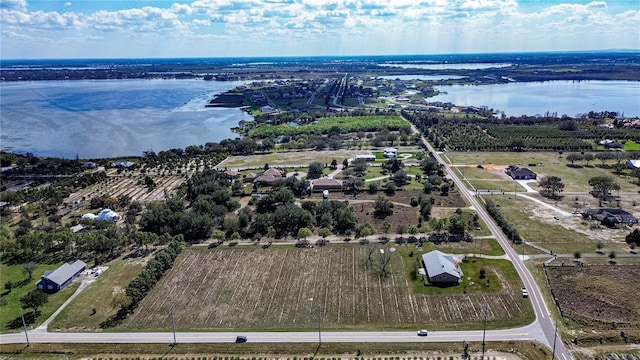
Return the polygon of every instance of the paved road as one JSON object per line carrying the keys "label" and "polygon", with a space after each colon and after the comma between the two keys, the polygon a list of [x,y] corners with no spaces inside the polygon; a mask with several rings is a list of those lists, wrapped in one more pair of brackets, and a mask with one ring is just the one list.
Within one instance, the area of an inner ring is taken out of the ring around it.
{"label": "paved road", "polygon": [[[483,330],[473,331],[430,331],[427,337],[418,337],[415,331],[399,331],[337,332],[325,331],[321,333],[321,342],[332,343],[340,343],[351,342],[356,343],[389,342],[395,343],[410,342],[460,342],[465,341],[482,342]],[[55,333],[34,330],[28,332],[29,341],[33,343],[173,343],[173,333],[169,332],[141,333]],[[220,343],[233,342],[238,334],[247,336],[250,342],[265,343],[288,343],[295,342],[318,343],[318,332],[178,332],[175,339],[179,343]],[[542,336],[539,326],[530,325],[525,327],[503,330],[487,330],[486,335],[486,341],[506,341],[513,340],[524,341],[528,340],[535,341]],[[25,343],[26,339],[24,333],[0,334],[0,344]]]}
{"label": "paved road", "polygon": [[[529,297],[532,303],[536,317],[536,321],[531,325],[540,327],[544,335],[539,341],[544,344],[550,347],[555,347],[555,353],[561,359],[574,359],[566,347],[559,336],[556,335],[554,324],[541,292],[536,282],[524,263],[512,246],[510,241],[489,215],[478,199],[469,192],[462,181],[428,142],[422,136],[422,141],[438,162],[443,165],[446,172],[453,181],[461,193],[473,207],[499,243],[513,264],[529,293]],[[412,130],[418,134],[418,130],[412,125]]]}

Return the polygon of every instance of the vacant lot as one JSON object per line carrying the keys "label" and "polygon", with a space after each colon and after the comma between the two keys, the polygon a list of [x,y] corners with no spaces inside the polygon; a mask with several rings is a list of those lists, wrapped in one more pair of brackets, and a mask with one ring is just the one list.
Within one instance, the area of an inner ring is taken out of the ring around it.
{"label": "vacant lot", "polygon": [[[366,246],[332,246],[323,248],[301,249],[279,247],[267,249],[256,247],[205,249],[187,249],[178,258],[173,268],[157,285],[122,326],[127,329],[148,330],[170,329],[171,323],[170,314],[173,306],[176,329],[231,329],[274,330],[313,329],[317,327],[318,315],[322,318],[323,329],[413,329],[426,326],[430,328],[482,328],[483,306],[487,307],[487,317],[496,325],[521,325],[531,321],[529,305],[519,295],[519,283],[505,282],[499,291],[492,293],[445,295],[420,295],[412,292],[402,259],[398,252],[393,253],[391,264],[392,274],[384,280],[365,268]],[[391,244],[384,249],[390,251]]]}
{"label": "vacant lot", "polygon": [[640,265],[605,265],[599,266],[593,265],[582,267],[561,267],[553,266],[547,268],[550,283],[563,315],[571,319],[581,325],[585,331],[593,329],[598,330],[612,329],[612,322],[616,323],[617,331],[625,329],[640,329],[640,304],[637,300],[637,292],[640,287]]}
{"label": "vacant lot", "polygon": [[[589,179],[596,176],[609,176],[615,179],[621,187],[621,192],[638,192],[637,180],[630,177],[622,177],[613,173],[613,169],[597,167],[602,163],[598,160],[591,161],[588,167],[584,166],[570,167],[565,157],[567,153],[561,155],[557,153],[543,152],[539,153],[489,152],[452,152],[445,155],[452,165],[466,165],[472,167],[482,164],[485,169],[459,169],[465,171],[465,175],[472,184],[479,182],[475,187],[483,189],[493,182],[498,186],[510,178],[504,174],[504,169],[512,163],[522,167],[527,167],[538,174],[539,179],[546,176],[555,176],[560,177],[565,185],[564,192],[590,192],[592,187],[587,184]],[[585,162],[576,162],[576,165],[585,165]],[[515,182],[512,182],[510,190],[513,191]],[[605,164],[613,165],[615,161],[609,161]]]}

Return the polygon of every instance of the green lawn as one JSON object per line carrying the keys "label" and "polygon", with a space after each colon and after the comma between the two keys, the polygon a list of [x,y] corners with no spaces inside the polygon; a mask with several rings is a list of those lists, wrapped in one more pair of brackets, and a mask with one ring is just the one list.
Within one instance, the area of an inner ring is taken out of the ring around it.
{"label": "green lawn", "polygon": [[134,260],[122,260],[118,259],[108,264],[109,268],[96,279],[97,280],[75,298],[55,319],[49,326],[49,330],[65,330],[82,328],[95,330],[100,329],[99,324],[117,311],[111,304],[111,300],[112,296],[115,291],[124,289],[128,284],[143,268],[144,264],[140,259]]}
{"label": "green lawn", "polygon": [[628,151],[640,151],[640,143],[630,140],[627,140],[624,145],[623,150]]}
{"label": "green lawn", "polygon": [[[53,270],[60,266],[61,262],[57,264],[47,264],[39,265],[34,272],[31,280],[28,280],[27,276],[22,273],[23,265],[10,265],[0,264],[0,268],[1,280],[3,288],[2,299],[6,300],[6,305],[0,307],[0,331],[6,331],[11,330],[8,323],[20,317],[20,312],[21,304],[19,299],[36,288],[36,284],[46,270]],[[45,320],[74,292],[78,285],[74,284],[57,293],[48,296],[48,302],[39,309],[41,314],[35,321],[35,326],[41,323]],[[13,283],[13,289],[9,292],[4,288],[5,284],[9,281]],[[24,309],[25,314],[31,312],[33,309]],[[20,330],[21,328],[15,329]]]}

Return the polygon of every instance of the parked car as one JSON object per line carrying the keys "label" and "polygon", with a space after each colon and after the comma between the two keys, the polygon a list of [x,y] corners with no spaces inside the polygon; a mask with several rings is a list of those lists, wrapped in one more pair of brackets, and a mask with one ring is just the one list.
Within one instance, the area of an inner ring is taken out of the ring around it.
{"label": "parked car", "polygon": [[417,333],[418,336],[426,336],[428,335],[428,331],[426,330],[419,330]]}
{"label": "parked car", "polygon": [[245,336],[237,336],[235,342],[236,343],[243,343],[247,342],[247,337]]}
{"label": "parked car", "polygon": [[528,296],[528,292],[526,288],[522,288],[522,296],[525,298],[529,297]]}

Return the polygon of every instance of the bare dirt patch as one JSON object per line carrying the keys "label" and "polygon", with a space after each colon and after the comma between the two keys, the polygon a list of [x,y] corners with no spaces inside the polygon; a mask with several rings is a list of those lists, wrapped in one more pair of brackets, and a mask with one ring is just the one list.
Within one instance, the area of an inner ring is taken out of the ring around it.
{"label": "bare dirt patch", "polygon": [[594,330],[613,330],[612,322],[615,322],[615,333],[619,334],[620,329],[640,329],[640,304],[637,300],[637,291],[640,286],[640,265],[609,265],[599,266],[593,265],[584,267],[564,266],[556,266],[546,267],[552,290],[563,316],[571,319],[582,326],[585,331]]}

